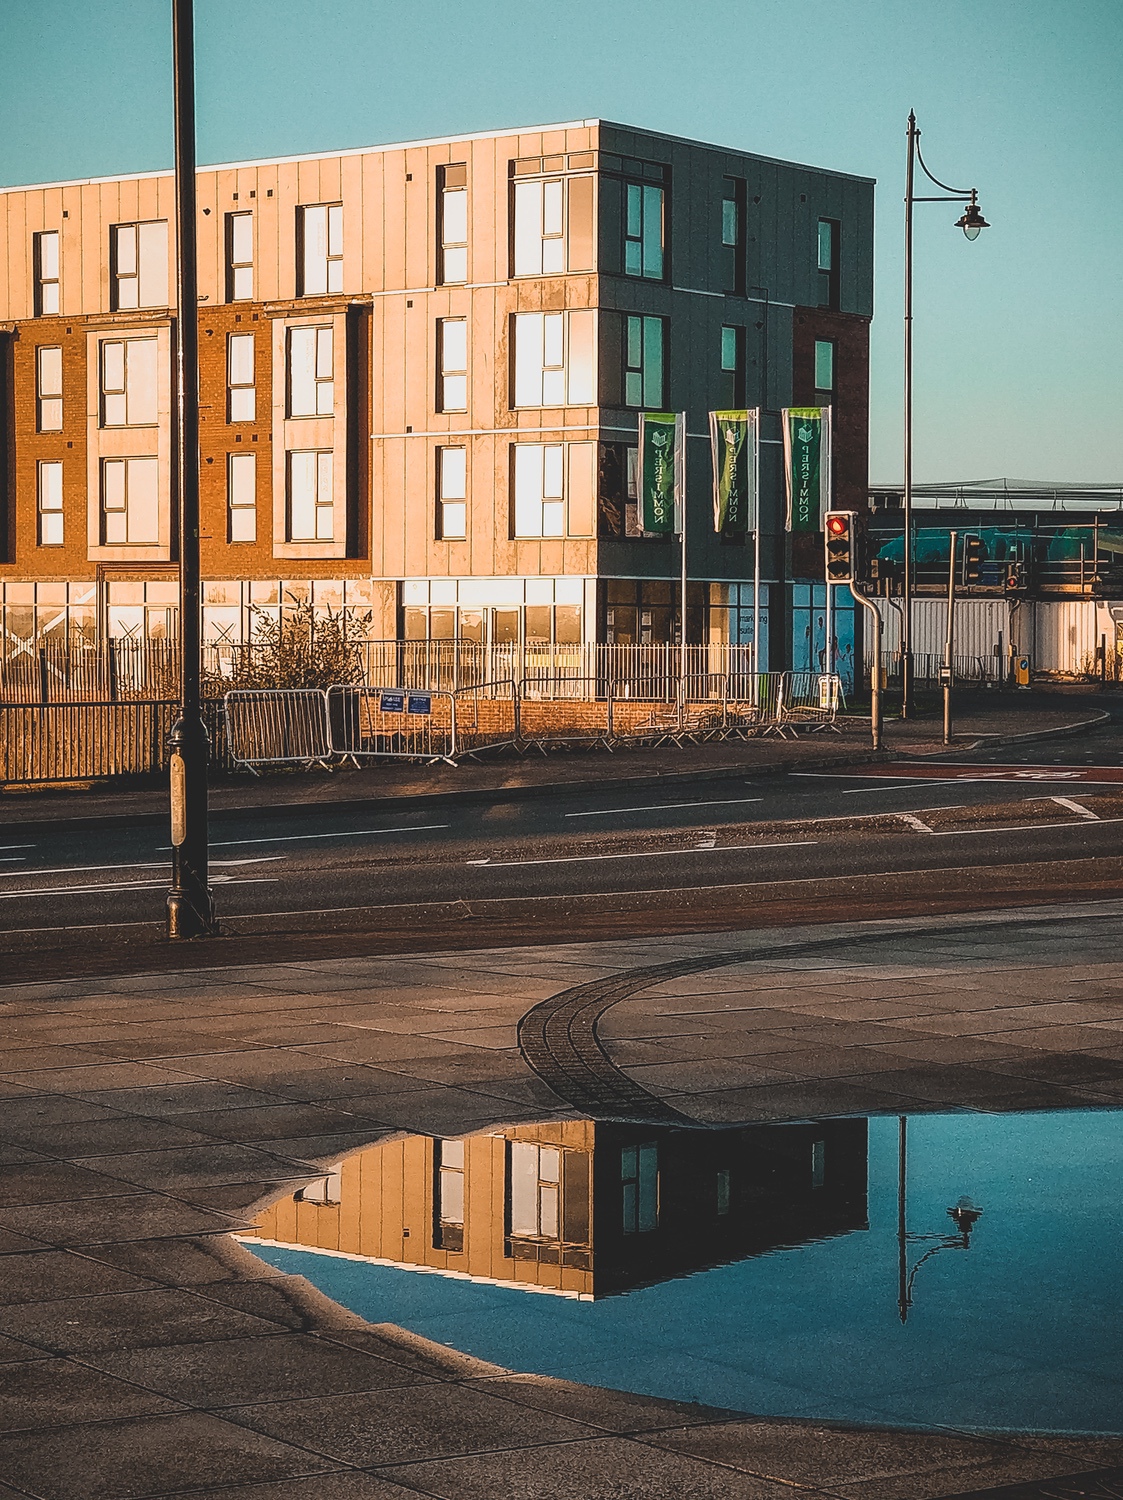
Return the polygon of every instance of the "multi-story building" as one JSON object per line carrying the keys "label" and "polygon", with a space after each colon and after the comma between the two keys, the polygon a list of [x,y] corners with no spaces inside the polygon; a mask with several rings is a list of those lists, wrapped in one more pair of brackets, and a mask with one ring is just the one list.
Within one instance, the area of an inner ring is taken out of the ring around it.
{"label": "multi-story building", "polygon": [[260,1215],[251,1234],[265,1242],[582,1297],[597,1298],[774,1250],[867,1229],[868,1125],[863,1117],[808,1123],[694,1129],[580,1120],[524,1125],[450,1141],[415,1135],[360,1150],[310,1187],[280,1199]]}
{"label": "multi-story building", "polygon": [[[639,533],[634,499],[638,410],[685,410],[688,420],[688,640],[748,640],[752,543],[713,533],[707,411],[740,405],[763,408],[762,535],[772,664],[798,651],[822,561],[815,538],[785,539],[780,409],[788,404],[833,406],[835,503],[865,509],[867,489],[867,351],[872,302],[872,181],[597,121],[205,168],[198,173],[201,373],[202,551],[205,638],[240,640],[291,599],[368,614],[374,638],[631,642],[673,640],[678,629],[677,544]],[[173,517],[174,209],[172,174],[161,172],[13,189],[0,194],[0,580],[8,644],[76,632],[157,637],[173,630],[177,591]]]}

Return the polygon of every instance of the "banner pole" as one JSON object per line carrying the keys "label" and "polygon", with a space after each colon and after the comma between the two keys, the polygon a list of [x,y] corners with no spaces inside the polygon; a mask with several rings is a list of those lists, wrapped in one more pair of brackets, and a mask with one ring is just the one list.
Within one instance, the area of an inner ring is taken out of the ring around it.
{"label": "banner pole", "polygon": [[751,457],[752,469],[754,537],[753,618],[753,645],[752,649],[753,677],[752,707],[758,707],[760,666],[760,608],[761,586],[761,543],[760,438],[761,411],[758,407],[756,414],[753,448]]}
{"label": "banner pole", "polygon": [[679,728],[684,728],[686,690],[687,592],[687,525],[686,484],[686,425],[683,419],[680,444],[676,444],[676,479],[679,489],[680,548],[681,554],[681,595],[678,710]]}

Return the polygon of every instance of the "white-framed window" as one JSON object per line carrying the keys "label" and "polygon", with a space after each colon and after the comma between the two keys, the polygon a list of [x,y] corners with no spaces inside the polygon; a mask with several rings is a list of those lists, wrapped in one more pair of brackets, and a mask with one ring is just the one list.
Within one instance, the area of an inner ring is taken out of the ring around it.
{"label": "white-framed window", "polygon": [[514,186],[514,276],[537,276],[563,273],[566,269],[564,225],[564,178],[517,181]]}
{"label": "white-framed window", "polygon": [[661,410],[665,402],[664,357],[665,331],[663,318],[633,315],[625,315],[624,359],[624,402],[626,406],[651,410]]}
{"label": "white-framed window", "polygon": [[468,347],[466,318],[444,318],[438,320],[437,333],[438,361],[438,409],[442,411],[467,411],[467,375]]}
{"label": "white-framed window", "polygon": [[825,340],[816,340],[814,348],[814,378],[816,391],[822,393],[833,393],[835,386],[834,364],[835,360],[835,341]]}
{"label": "white-framed window", "polygon": [[559,1148],[515,1139],[509,1143],[508,1171],[509,1177],[510,1233],[516,1237],[558,1240],[561,1232],[560,1195],[561,1164],[562,1154]]}
{"label": "white-framed window", "polygon": [[657,1228],[659,1215],[658,1172],[658,1149],[656,1143],[622,1147],[621,1156],[622,1209],[622,1229],[625,1234],[648,1232]]}
{"label": "white-framed window", "polygon": [[253,214],[247,210],[226,214],[226,301],[251,300],[253,296]]}
{"label": "white-framed window", "polygon": [[333,456],[331,450],[291,451],[288,456],[288,513],[287,542],[329,542],[334,540]]}
{"label": "white-framed window", "polygon": [[467,534],[466,519],[466,461],[467,449],[459,447],[441,447],[437,449],[437,465],[438,537],[444,540],[465,539]]}
{"label": "white-framed window", "polygon": [[468,276],[468,200],[466,164],[451,164],[438,169],[439,201],[439,231],[440,237],[438,279],[440,284],[466,283]]}
{"label": "white-framed window", "polygon": [[253,333],[231,333],[228,338],[227,376],[228,380],[228,422],[254,421],[256,416],[255,372],[255,339]]}
{"label": "white-framed window", "polygon": [[304,296],[341,292],[343,288],[343,204],[303,205],[298,211],[299,226],[298,241],[299,294]]}
{"label": "white-framed window", "polygon": [[596,527],[596,445],[588,442],[571,443],[512,443],[511,494],[511,533],[514,538],[548,538],[592,535]]}
{"label": "white-framed window", "polygon": [[38,545],[43,546],[62,546],[64,541],[63,487],[63,465],[61,461],[39,461],[37,471]]}
{"label": "white-framed window", "polygon": [[62,390],[62,350],[60,346],[38,346],[36,354],[37,412],[37,431],[42,432],[62,431],[63,423]]}
{"label": "white-framed window", "polygon": [[512,274],[517,277],[552,275],[594,269],[594,178],[589,176],[535,178],[515,181],[512,192]]}
{"label": "white-framed window", "polygon": [[564,444],[513,444],[514,536],[520,538],[564,536]]}
{"label": "white-framed window", "polygon": [[111,250],[112,306],[114,310],[122,310],[168,306],[168,221],[146,221],[111,226]]}
{"label": "white-framed window", "polygon": [[60,310],[60,236],[58,231],[42,231],[34,235],[33,245],[34,267],[34,309],[36,317],[57,314]]}
{"label": "white-framed window", "polygon": [[465,1142],[461,1139],[442,1139],[435,1142],[435,1216],[436,1222],[435,1247],[458,1252],[463,1249],[466,1201],[465,1182]]}
{"label": "white-framed window", "polygon": [[596,404],[595,359],[595,313],[591,310],[575,310],[569,312],[514,314],[512,320],[512,339],[514,368],[513,403],[516,407],[540,407]]}
{"label": "white-framed window", "polygon": [[625,183],[624,244],[624,266],[625,274],[646,279],[662,280],[664,276],[664,189],[649,184]]}
{"label": "white-framed window", "polygon": [[102,545],[154,545],[159,542],[158,497],[158,459],[154,457],[108,458],[102,461],[101,526]]}
{"label": "white-framed window", "polygon": [[317,416],[332,416],[334,411],[334,347],[333,326],[295,326],[288,331],[288,368],[289,390],[288,415],[292,417]]}
{"label": "white-framed window", "polygon": [[227,462],[228,542],[233,543],[252,542],[256,541],[256,455],[251,452],[229,453]]}
{"label": "white-framed window", "polygon": [[140,426],[156,425],[158,421],[158,347],[156,338],[102,339],[100,346],[101,427]]}

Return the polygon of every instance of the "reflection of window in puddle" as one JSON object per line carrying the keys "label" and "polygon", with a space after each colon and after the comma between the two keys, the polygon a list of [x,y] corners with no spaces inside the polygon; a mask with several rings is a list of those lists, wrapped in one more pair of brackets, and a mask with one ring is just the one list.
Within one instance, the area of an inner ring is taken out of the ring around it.
{"label": "reflection of window in puddle", "polygon": [[610,1295],[712,1266],[866,1227],[867,1124],[864,1118],[815,1123],[692,1130],[581,1120],[513,1127],[460,1140],[415,1136],[368,1148],[343,1161],[332,1174],[270,1207],[256,1222],[256,1237],[272,1243],[582,1298]]}

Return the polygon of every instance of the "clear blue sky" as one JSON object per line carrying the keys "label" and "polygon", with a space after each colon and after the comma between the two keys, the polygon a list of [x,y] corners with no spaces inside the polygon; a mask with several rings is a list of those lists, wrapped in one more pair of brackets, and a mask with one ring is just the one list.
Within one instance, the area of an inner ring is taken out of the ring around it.
{"label": "clear blue sky", "polygon": [[[988,477],[1123,482],[1123,89],[1123,2],[1116,0],[806,0],[798,7],[776,0],[489,0],[403,4],[380,0],[196,0],[200,161],[224,161],[595,116],[875,177],[879,182],[870,472],[875,482],[900,478],[903,135],[909,107],[916,108],[930,168],[955,186],[977,184],[990,228],[971,246],[953,227],[954,204],[918,208],[916,277],[917,477],[940,480]],[[0,7],[0,182],[6,185],[170,166],[170,0],[2,0]]]}

